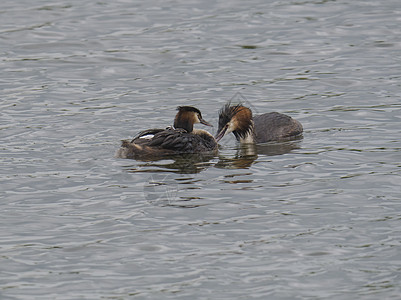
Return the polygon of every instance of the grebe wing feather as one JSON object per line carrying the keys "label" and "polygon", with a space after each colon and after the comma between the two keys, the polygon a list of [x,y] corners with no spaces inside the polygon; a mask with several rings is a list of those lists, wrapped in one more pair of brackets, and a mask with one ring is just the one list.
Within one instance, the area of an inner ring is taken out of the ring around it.
{"label": "grebe wing feather", "polygon": [[153,128],[155,129],[150,129],[144,130],[140,132],[133,138],[131,142],[133,142],[137,139],[142,138],[148,135],[154,135],[165,130],[166,129],[161,129]]}
{"label": "grebe wing feather", "polygon": [[275,140],[279,140],[285,138],[296,136],[302,133],[303,129],[301,124],[296,120],[287,115],[276,112],[271,112],[260,115],[254,116],[255,133],[257,142],[265,142]]}
{"label": "grebe wing feather", "polygon": [[184,130],[180,129],[169,129],[155,134],[155,135],[151,140],[148,145],[152,147],[159,147],[164,149],[171,150],[179,152],[191,152],[200,147],[204,147],[205,141],[203,137],[195,134],[189,133]]}

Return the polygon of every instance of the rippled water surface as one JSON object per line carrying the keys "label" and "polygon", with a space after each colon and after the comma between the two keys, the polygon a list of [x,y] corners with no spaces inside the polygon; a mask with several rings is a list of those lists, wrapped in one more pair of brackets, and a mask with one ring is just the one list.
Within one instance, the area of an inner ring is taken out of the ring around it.
{"label": "rippled water surface", "polygon": [[[401,10],[398,0],[278,1],[55,1],[5,1],[0,3],[0,158],[0,297],[6,299],[397,299],[401,293],[401,141],[400,113],[401,81]],[[243,100],[256,113],[279,111],[298,119],[305,128],[303,140],[241,148],[230,135],[223,140],[219,154],[213,157],[184,157],[155,161],[139,161],[114,158],[121,139],[130,138],[143,129],[171,125],[177,105],[193,105],[200,109],[205,119],[216,125],[218,109],[231,98]]]}

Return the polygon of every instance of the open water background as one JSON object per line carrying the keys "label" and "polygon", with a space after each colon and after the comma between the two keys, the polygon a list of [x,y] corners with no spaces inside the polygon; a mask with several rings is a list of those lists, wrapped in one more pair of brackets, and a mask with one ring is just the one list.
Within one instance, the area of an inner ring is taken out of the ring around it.
{"label": "open water background", "polygon": [[[245,1],[53,1],[1,0],[0,10],[0,299],[399,299],[401,292],[401,119],[401,6],[398,0],[323,0]],[[257,147],[258,154],[250,156],[236,145],[233,135],[224,139],[218,156],[203,160],[184,159],[144,162],[113,158],[121,139],[130,138],[143,129],[171,125],[177,105],[193,105],[201,110],[205,119],[216,124],[218,109],[231,98],[244,100],[256,113],[280,111],[300,120],[305,130],[303,140]]]}

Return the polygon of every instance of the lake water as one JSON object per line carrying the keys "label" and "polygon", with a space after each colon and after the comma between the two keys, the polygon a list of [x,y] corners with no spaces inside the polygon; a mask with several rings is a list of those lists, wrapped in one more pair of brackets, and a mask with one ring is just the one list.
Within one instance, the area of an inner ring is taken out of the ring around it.
{"label": "lake water", "polygon": [[[0,299],[398,299],[401,294],[401,25],[400,0],[374,0],[194,1],[19,1],[3,0],[0,5],[0,143]],[[171,125],[178,105],[191,105],[200,109],[205,119],[217,125],[217,111],[230,99],[242,100],[257,113],[277,111],[298,119],[304,126],[303,140],[257,146],[257,156],[238,146],[233,135],[223,138],[218,156],[201,159],[182,157],[175,160],[139,161],[114,158],[121,139],[130,139],[140,130]]]}

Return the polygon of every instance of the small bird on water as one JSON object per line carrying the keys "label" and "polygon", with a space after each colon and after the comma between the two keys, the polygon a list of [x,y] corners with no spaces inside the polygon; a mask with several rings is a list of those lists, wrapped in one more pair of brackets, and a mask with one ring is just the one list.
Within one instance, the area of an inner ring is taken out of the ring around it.
{"label": "small bird on water", "polygon": [[263,143],[273,141],[280,141],[292,139],[300,136],[303,132],[303,128],[300,122],[284,114],[276,112],[265,113],[260,115],[253,116],[250,109],[240,104],[236,105],[231,105],[231,103],[227,103],[219,112],[219,124],[217,133],[215,138],[218,142],[226,135],[232,132],[236,138],[241,143]]}
{"label": "small bird on water", "polygon": [[123,158],[155,158],[179,154],[196,153],[205,153],[217,151],[217,143],[214,137],[210,133],[205,130],[192,128],[194,124],[199,123],[208,126],[213,126],[202,118],[201,112],[197,108],[190,106],[179,106],[174,121],[174,126],[167,127],[166,129],[150,129],[140,132],[131,141],[123,140],[120,148],[117,152],[116,157]]}

